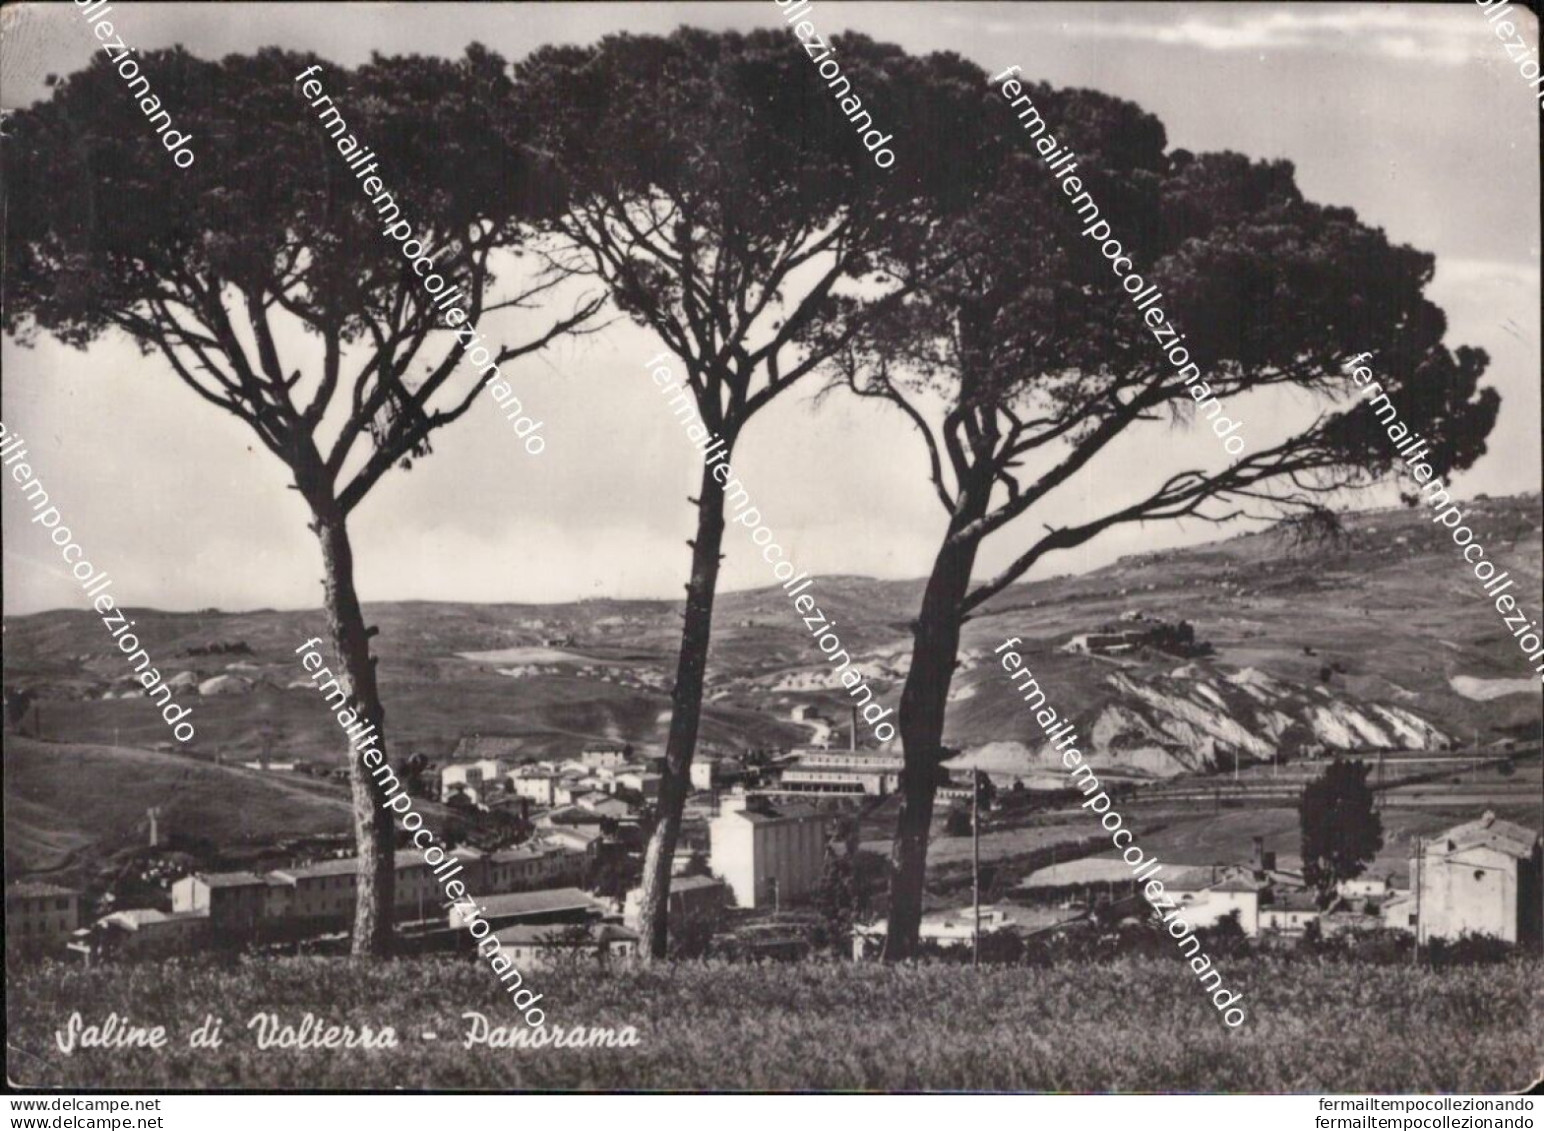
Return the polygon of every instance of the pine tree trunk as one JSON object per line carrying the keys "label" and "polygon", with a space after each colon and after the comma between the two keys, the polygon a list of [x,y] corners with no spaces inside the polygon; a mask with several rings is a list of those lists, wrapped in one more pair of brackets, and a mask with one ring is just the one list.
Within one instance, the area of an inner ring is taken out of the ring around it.
{"label": "pine tree trunk", "polygon": [[937,556],[914,630],[912,661],[900,702],[899,729],[905,755],[900,785],[901,802],[889,865],[889,909],[883,957],[886,962],[914,958],[918,947],[928,843],[940,762],[948,696],[958,655],[960,632],[960,604],[967,592],[978,543],[954,545],[947,541]]}
{"label": "pine tree trunk", "polygon": [[[321,545],[325,569],[325,606],[335,661],[343,670],[334,674],[348,697],[347,706],[357,714],[360,722],[373,723],[379,736],[375,746],[385,754],[384,713],[379,700],[374,661],[370,654],[369,635],[355,589],[352,553],[345,519],[332,505],[314,505],[314,527]],[[359,865],[352,952],[357,957],[385,957],[393,949],[394,871],[394,841],[391,812],[380,804],[380,790],[356,751],[348,751],[351,794]]]}
{"label": "pine tree trunk", "polygon": [[643,937],[643,959],[663,959],[667,950],[668,900],[673,858],[680,832],[685,800],[690,788],[690,769],[698,732],[722,539],[725,527],[723,486],[710,473],[717,464],[705,465],[698,501],[698,520],[675,685],[672,694],[672,715],[659,793],[656,824],[647,847],[643,869],[638,928]]}

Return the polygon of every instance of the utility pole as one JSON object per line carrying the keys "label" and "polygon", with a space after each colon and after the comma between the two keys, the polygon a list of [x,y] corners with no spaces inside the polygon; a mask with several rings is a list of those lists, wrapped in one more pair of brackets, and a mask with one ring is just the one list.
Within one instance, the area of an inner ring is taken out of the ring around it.
{"label": "utility pole", "polygon": [[972,860],[973,913],[974,919],[972,950],[972,967],[979,966],[979,948],[981,919],[980,908],[980,900],[979,803],[981,790],[979,769],[972,769]]}
{"label": "utility pole", "polygon": [[1422,926],[1421,911],[1421,882],[1423,859],[1423,845],[1422,838],[1416,837],[1415,897],[1416,906],[1415,923],[1415,942],[1413,950],[1413,964],[1418,966]]}

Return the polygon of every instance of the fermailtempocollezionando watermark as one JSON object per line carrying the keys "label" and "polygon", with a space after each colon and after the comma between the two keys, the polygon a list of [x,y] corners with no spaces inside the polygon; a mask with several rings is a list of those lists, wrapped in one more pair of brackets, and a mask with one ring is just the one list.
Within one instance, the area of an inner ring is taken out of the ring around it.
{"label": "fermailtempocollezionando watermark", "polygon": [[[1165,897],[1163,881],[1153,878],[1163,868],[1155,856],[1146,858],[1120,813],[1112,808],[1111,802],[1093,772],[1074,745],[1078,740],[1073,722],[1059,718],[1055,710],[1048,706],[1045,694],[1017,651],[1008,650],[1021,645],[1020,638],[1009,638],[995,650],[1011,682],[1024,679],[1014,685],[1032,709],[1049,743],[1053,741],[1073,782],[1088,799],[1081,805],[1101,817],[1101,825],[1112,834],[1113,847],[1123,849],[1122,858],[1132,869],[1146,899],[1179,946],[1218,1011],[1223,1013],[1224,1024],[1235,1028],[1243,1024],[1246,1013],[1235,1005],[1243,993],[1223,988],[1221,973],[1213,967],[1209,956],[1201,952],[1200,942],[1174,899]],[[1236,1023],[1230,1017],[1236,1011],[1240,1016]],[[1129,858],[1134,851],[1139,859],[1134,862]]]}

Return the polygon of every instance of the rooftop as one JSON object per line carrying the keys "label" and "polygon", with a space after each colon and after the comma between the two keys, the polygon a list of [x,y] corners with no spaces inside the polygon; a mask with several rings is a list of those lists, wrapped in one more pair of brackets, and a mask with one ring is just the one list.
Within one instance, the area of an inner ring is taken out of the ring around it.
{"label": "rooftop", "polygon": [[570,887],[526,892],[491,895],[482,898],[478,901],[484,908],[483,916],[487,918],[500,916],[542,914],[576,910],[604,910],[604,905],[579,889]]}
{"label": "rooftop", "polygon": [[840,747],[800,747],[792,749],[791,754],[799,758],[815,756],[826,758],[837,758],[860,763],[868,762],[904,765],[904,755],[898,752],[868,749],[853,750]]}
{"label": "rooftop", "polygon": [[607,794],[590,794],[576,800],[577,804],[603,816],[621,817],[630,815],[633,807],[625,801]]}
{"label": "rooftop", "polygon": [[326,860],[306,865],[275,870],[272,875],[294,879],[314,878],[318,877],[357,874],[360,864],[355,856]]}
{"label": "rooftop", "polygon": [[792,804],[776,806],[768,805],[761,809],[745,809],[736,811],[737,815],[754,824],[769,824],[784,821],[805,820],[818,818],[822,815],[811,806]]}
{"label": "rooftop", "polygon": [[161,923],[208,919],[208,910],[201,910],[172,913],[163,912],[153,908],[132,908],[113,912],[103,917],[100,921],[124,925],[133,930]]}
{"label": "rooftop", "polygon": [[[422,851],[410,849],[402,849],[394,852],[394,869],[399,872],[411,868],[419,868],[432,869],[436,867],[425,860]],[[466,861],[487,855],[469,844],[445,851],[446,857]],[[346,862],[352,863],[358,860],[351,856],[344,861],[329,861],[324,863],[333,864]],[[288,874],[296,874],[295,869],[287,869]],[[308,866],[304,871],[308,874],[313,874]],[[322,872],[314,874],[336,874],[336,872]]]}
{"label": "rooftop", "polygon": [[540,836],[569,841],[577,840],[587,845],[603,839],[603,834],[594,826],[585,827],[569,825],[565,825],[540,830]]}
{"label": "rooftop", "polygon": [[245,871],[223,873],[196,873],[197,877],[210,888],[221,888],[247,886],[267,886],[269,880],[264,876]]}
{"label": "rooftop", "polygon": [[19,881],[6,886],[5,891],[7,896],[15,896],[23,898],[43,898],[73,896],[78,896],[79,892],[46,882],[36,881]]}
{"label": "rooftop", "polygon": [[551,824],[562,824],[566,825],[587,824],[599,825],[603,819],[602,815],[590,809],[574,805],[569,805],[552,809],[545,816],[543,820]]}
{"label": "rooftop", "polygon": [[539,842],[529,842],[524,844],[512,846],[495,851],[486,858],[493,863],[538,859],[557,854],[569,853],[573,851],[565,846],[543,844]]}
{"label": "rooftop", "polygon": [[1519,859],[1527,859],[1532,855],[1540,838],[1537,832],[1512,822],[1496,818],[1492,812],[1487,811],[1481,818],[1456,827],[1434,838],[1428,843],[1426,851],[1430,853],[1454,852],[1481,845],[1494,848]]}

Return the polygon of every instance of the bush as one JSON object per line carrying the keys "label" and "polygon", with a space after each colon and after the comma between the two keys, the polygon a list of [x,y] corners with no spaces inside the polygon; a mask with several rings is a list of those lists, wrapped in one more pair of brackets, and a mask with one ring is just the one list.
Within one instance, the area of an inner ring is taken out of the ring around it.
{"label": "bush", "polygon": [[1491,935],[1465,933],[1453,940],[1438,938],[1430,940],[1426,945],[1424,955],[1434,968],[1462,966],[1491,965],[1509,962],[1523,953],[1515,944]]}
{"label": "bush", "polygon": [[956,805],[950,809],[945,822],[945,834],[951,837],[969,837],[972,831],[970,811]]}
{"label": "bush", "polygon": [[1352,931],[1340,939],[1346,951],[1354,955],[1356,960],[1384,965],[1404,964],[1410,962],[1414,944],[1414,936],[1410,932],[1385,928],[1377,928],[1364,931]]}
{"label": "bush", "polygon": [[1195,932],[1205,952],[1214,958],[1246,956],[1254,952],[1255,946],[1241,925],[1240,911],[1235,909],[1211,926],[1200,928]]}
{"label": "bush", "polygon": [[684,960],[704,958],[709,954],[722,917],[720,913],[696,911],[690,914],[671,914],[668,923],[668,952],[673,958]]}

